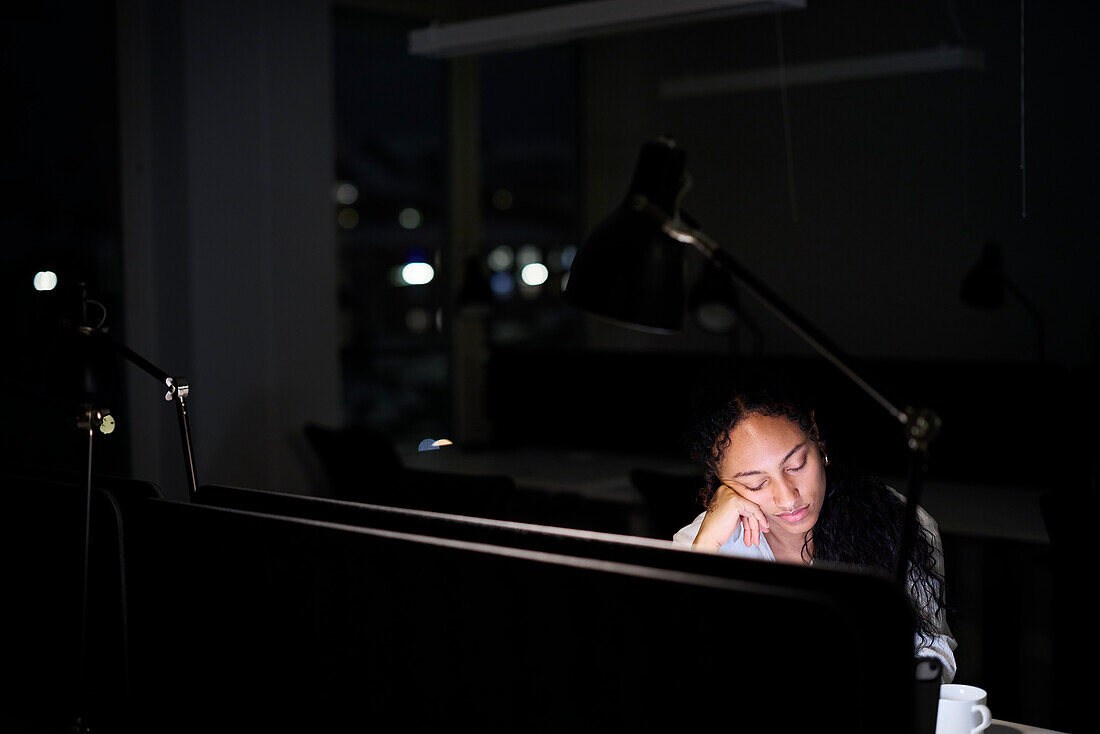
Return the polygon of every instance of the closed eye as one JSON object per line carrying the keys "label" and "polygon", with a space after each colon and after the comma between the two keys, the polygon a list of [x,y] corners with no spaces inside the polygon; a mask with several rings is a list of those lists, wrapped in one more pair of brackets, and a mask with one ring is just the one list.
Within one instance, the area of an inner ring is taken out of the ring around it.
{"label": "closed eye", "polygon": [[789,468],[788,471],[791,472],[796,472],[802,469],[806,466],[806,460],[804,460],[802,464],[796,467]]}

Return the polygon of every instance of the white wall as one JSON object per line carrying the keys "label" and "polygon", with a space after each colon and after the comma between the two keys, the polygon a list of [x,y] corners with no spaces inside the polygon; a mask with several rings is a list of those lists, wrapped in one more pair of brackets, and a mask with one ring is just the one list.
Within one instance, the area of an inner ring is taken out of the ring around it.
{"label": "white wall", "polygon": [[[332,123],[329,9],[326,0],[153,2],[145,0],[119,0],[119,65],[124,197],[125,340],[130,347],[170,373],[186,376],[191,384],[191,418],[198,481],[278,490],[311,491],[316,485],[311,457],[302,444],[301,427],[309,420],[336,425],[341,417],[336,325],[335,240],[330,193],[334,161]],[[183,469],[173,410],[161,400],[162,389],[135,369],[129,379],[130,429],[133,476],[155,480],[173,497],[184,494]]]}

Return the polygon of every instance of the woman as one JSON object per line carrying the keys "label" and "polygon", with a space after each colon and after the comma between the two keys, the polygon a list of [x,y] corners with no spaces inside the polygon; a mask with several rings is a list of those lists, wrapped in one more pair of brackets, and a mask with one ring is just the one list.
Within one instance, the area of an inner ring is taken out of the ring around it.
{"label": "woman", "polygon": [[[700,426],[692,443],[692,456],[706,466],[701,498],[706,511],[674,535],[674,543],[721,554],[808,565],[818,560],[893,570],[904,513],[904,498],[879,480],[831,465],[812,413],[793,404],[763,396],[735,396]],[[956,668],[953,652],[956,646],[946,619],[942,549],[936,522],[918,506],[919,527],[908,568],[908,590],[919,614],[914,646],[918,656],[938,658],[943,667],[942,682],[952,681]]]}

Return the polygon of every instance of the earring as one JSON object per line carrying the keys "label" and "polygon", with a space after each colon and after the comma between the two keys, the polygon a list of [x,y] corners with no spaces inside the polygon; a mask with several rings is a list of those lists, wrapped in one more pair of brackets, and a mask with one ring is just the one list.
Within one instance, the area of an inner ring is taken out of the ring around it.
{"label": "earring", "polygon": [[825,466],[828,466],[830,462],[827,453],[823,453],[823,461]]}

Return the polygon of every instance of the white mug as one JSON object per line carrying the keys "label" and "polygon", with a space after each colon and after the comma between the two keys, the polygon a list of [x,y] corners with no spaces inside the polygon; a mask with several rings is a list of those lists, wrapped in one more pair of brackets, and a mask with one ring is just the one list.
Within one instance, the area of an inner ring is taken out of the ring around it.
{"label": "white mug", "polygon": [[940,688],[940,695],[936,723],[936,734],[976,734],[988,728],[991,723],[991,714],[989,708],[985,705],[987,696],[986,691],[978,687],[959,684],[943,684]]}

